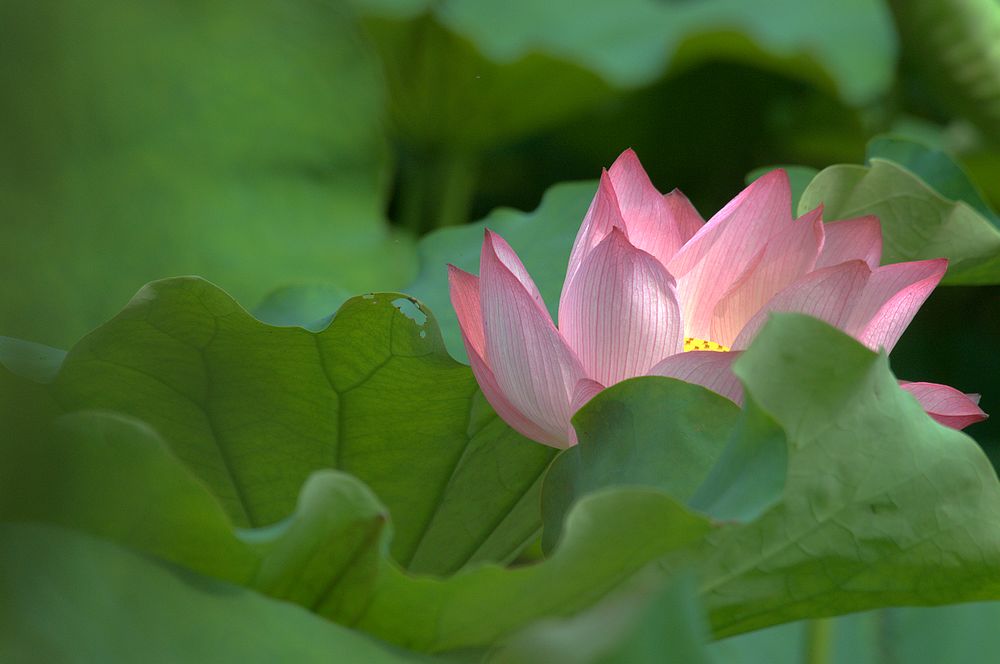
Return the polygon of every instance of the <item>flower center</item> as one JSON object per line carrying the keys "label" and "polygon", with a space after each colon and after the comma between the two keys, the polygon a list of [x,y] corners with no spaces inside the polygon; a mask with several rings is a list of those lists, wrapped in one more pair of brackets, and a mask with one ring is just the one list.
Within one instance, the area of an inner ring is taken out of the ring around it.
{"label": "flower center", "polygon": [[710,341],[692,337],[684,338],[684,351],[706,351],[727,352],[731,351],[729,347]]}

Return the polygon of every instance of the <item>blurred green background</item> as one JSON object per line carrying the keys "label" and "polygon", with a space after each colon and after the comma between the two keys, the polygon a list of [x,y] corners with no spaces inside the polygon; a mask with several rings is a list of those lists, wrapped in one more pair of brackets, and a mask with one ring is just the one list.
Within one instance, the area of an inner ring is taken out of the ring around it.
{"label": "blurred green background", "polygon": [[[0,0],[0,333],[65,349],[113,315],[149,280],[184,274],[200,274],[229,291],[246,307],[269,321],[306,323],[333,312],[346,295],[377,290],[406,290],[422,271],[418,239],[435,229],[480,219],[499,206],[532,211],[550,186],[568,180],[592,180],[624,149],[632,146],[661,190],[682,189],[707,218],[744,186],[747,174],[762,166],[792,164],[821,169],[836,163],[863,164],[869,140],[883,133],[906,137],[952,154],[992,209],[1000,206],[1000,7],[997,0],[660,0],[508,2],[396,0],[145,0]],[[893,353],[893,367],[901,378],[940,382],[983,395],[984,410],[1000,414],[1000,285],[942,287],[934,293]],[[801,624],[756,637],[760,646],[798,654]],[[1000,460],[1000,416],[967,429],[996,461]],[[873,630],[877,615],[840,623],[842,630]],[[721,650],[759,652],[745,642],[721,644]]]}

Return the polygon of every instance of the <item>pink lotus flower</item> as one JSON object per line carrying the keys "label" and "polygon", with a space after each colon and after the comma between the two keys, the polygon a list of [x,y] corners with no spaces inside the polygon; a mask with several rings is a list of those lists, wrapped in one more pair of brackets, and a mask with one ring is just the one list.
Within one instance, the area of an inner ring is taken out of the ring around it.
{"label": "pink lotus flower", "polygon": [[[944,275],[948,261],[936,259],[879,266],[882,239],[879,221],[871,216],[823,224],[820,207],[796,220],[792,216],[790,187],[786,174],[778,169],[756,180],[706,223],[680,191],[662,195],[653,186],[633,151],[628,150],[605,172],[573,246],[559,304],[557,330],[532,279],[510,245],[487,229],[482,249],[479,278],[449,265],[450,290],[471,365],[483,392],[500,416],[525,436],[555,447],[571,446],[576,440],[570,421],[573,414],[604,387],[641,375],[662,375],[700,384],[740,403],[742,388],[729,367],[750,343],[772,311],[801,312],[815,316],[847,332],[872,349],[891,350],[926,298]],[[977,406],[978,398],[947,386],[928,383],[901,383],[937,422],[959,429],[987,417]]]}

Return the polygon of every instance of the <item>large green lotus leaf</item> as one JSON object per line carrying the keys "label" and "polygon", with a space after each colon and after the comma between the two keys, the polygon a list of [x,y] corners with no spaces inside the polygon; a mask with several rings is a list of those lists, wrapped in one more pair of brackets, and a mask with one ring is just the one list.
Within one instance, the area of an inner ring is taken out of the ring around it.
{"label": "large green lotus leaf", "polygon": [[491,664],[532,664],[536,662],[551,664],[657,664],[664,661],[664,653],[670,652],[671,660],[688,664],[704,664],[713,660],[709,655],[705,643],[708,637],[707,625],[697,598],[697,584],[691,575],[683,575],[667,583],[616,592],[593,607],[569,618],[541,620],[516,635],[488,659]]}
{"label": "large green lotus leaf", "polygon": [[826,168],[810,183],[799,202],[800,214],[823,203],[825,219],[844,219],[869,214],[878,215],[883,229],[883,262],[888,263],[942,257],[950,258],[949,270],[944,283],[970,285],[1000,283],[1000,231],[969,204],[945,198],[904,167],[884,159],[872,158],[869,166],[839,165]]}
{"label": "large green lotus leaf", "polygon": [[995,598],[1000,590],[1000,483],[980,447],[965,434],[936,424],[910,395],[898,387],[884,355],[877,355],[846,335],[812,318],[793,314],[776,315],[735,365],[735,370],[756,403],[785,431],[790,448],[785,498],[752,524],[717,530],[708,538],[700,564],[703,595],[716,636],[726,636],[801,618],[831,615],[890,605],[930,605]]}
{"label": "large green lotus leaf", "polygon": [[460,227],[438,230],[422,238],[418,245],[421,266],[417,279],[405,290],[431,307],[440,323],[443,337],[451,355],[462,360],[466,357],[456,317],[450,302],[446,264],[451,263],[464,270],[478,274],[484,228],[488,228],[500,234],[516,251],[535,282],[551,313],[555,317],[570,252],[575,237],[596,189],[596,183],[585,182],[556,185],[547,191],[538,208],[529,213],[508,209],[497,209],[482,221]]}
{"label": "large green lotus leaf", "polygon": [[[683,502],[690,502],[722,455],[729,439],[733,438],[740,410],[733,402],[700,386],[664,377],[640,377],[612,386],[595,397],[573,419],[579,441],[577,445],[561,453],[549,468],[543,487],[544,547],[551,550],[558,539],[562,522],[574,501],[586,494],[601,488],[618,485],[654,486]],[[720,478],[702,498],[707,506],[724,496],[726,487],[733,483]],[[739,476],[746,475],[746,459],[741,458],[725,465],[734,467]],[[757,436],[736,436],[735,445]],[[770,479],[767,474],[755,472],[754,478]],[[782,462],[779,475],[784,480],[784,466]]]}
{"label": "large green lotus leaf", "polygon": [[14,431],[6,420],[7,441],[0,449],[0,518],[4,521],[40,521],[77,529],[180,563],[199,572],[233,582],[246,582],[253,574],[259,559],[236,535],[227,516],[208,489],[177,461],[158,434],[143,422],[115,413],[80,411],[45,420],[37,420]]}
{"label": "large green lotus leaf", "polygon": [[711,528],[710,522],[659,490],[636,487],[616,487],[591,493],[579,500],[567,516],[562,538],[553,554],[541,563],[515,568],[505,568],[492,564],[462,571],[446,579],[410,577],[393,568],[385,568],[366,612],[354,625],[381,638],[420,651],[456,650],[487,646],[514,633],[541,618],[574,615],[625,583],[650,563],[668,555],[672,560],[687,560]]}
{"label": "large green lotus leaf", "polygon": [[257,527],[279,522],[294,510],[302,483],[316,470],[333,467],[352,473],[371,486],[390,510],[396,534],[392,551],[397,560],[412,570],[445,574],[475,560],[508,560],[540,527],[537,505],[540,477],[554,451],[524,439],[499,420],[482,397],[469,369],[448,357],[430,312],[404,295],[378,294],[349,300],[323,332],[268,326],[252,318],[222,291],[201,279],[185,278],[150,283],[115,319],[94,331],[70,351],[49,391],[64,410],[99,409],[116,411],[143,420],[166,440],[174,453],[210,488],[236,526]]}
{"label": "large green lotus leaf", "polygon": [[[515,570],[493,565],[474,567],[445,579],[408,575],[386,556],[389,542],[385,509],[365,485],[349,475],[331,470],[315,472],[304,485],[295,512],[277,524],[254,529],[235,528],[207,487],[169,451],[162,439],[146,424],[119,414],[80,411],[61,416],[37,435],[4,447],[0,521],[45,522],[87,532],[194,569],[306,607],[336,621],[374,632],[386,640],[424,650],[485,647],[543,617],[572,614],[592,604],[653,560],[699,542],[710,524],[660,492],[639,489],[600,492],[582,499],[567,517],[564,539],[551,560]],[[607,547],[609,541],[623,543],[622,547]]]}
{"label": "large green lotus leaf", "polygon": [[258,593],[164,564],[98,539],[61,528],[36,524],[0,524],[0,659],[6,662],[261,662],[359,662],[385,664],[428,660],[381,644],[367,636],[322,619],[297,606],[264,597]]}
{"label": "large green lotus leaf", "polygon": [[0,333],[66,347],[121,308],[138,287],[150,280],[180,274],[199,274],[221,283],[243,302],[255,302],[276,285],[330,281],[353,292],[397,288],[412,276],[413,258],[406,238],[392,236],[382,217],[385,155],[381,115],[385,100],[377,64],[356,28],[353,13],[344,3],[237,1],[194,3],[172,0],[91,2],[14,0],[0,4],[0,85],[6,92],[0,101],[0,214],[5,232],[0,253]]}
{"label": "large green lotus leaf", "polygon": [[[367,15],[387,72],[396,123],[408,141],[420,144],[442,144],[461,149],[498,143],[536,130],[608,96],[615,89],[630,89],[652,83],[668,70],[715,58],[735,59],[772,68],[832,89],[851,104],[863,105],[879,95],[891,84],[896,45],[890,19],[882,5],[874,0],[826,1],[805,4],[792,1],[707,0],[694,3],[672,3],[638,0],[609,4],[595,0],[536,3],[525,0],[500,5],[469,0],[452,0],[434,3],[410,0],[356,0]],[[842,35],[851,34],[849,45]]]}
{"label": "large green lotus leaf", "polygon": [[351,476],[328,469],[312,474],[302,489],[295,513],[277,524],[253,530],[235,529],[216,498],[170,451],[163,439],[145,423],[116,413],[79,411],[61,416],[34,429],[22,428],[19,436],[0,448],[0,520],[46,522],[85,531],[182,565],[197,572],[250,587],[348,621],[358,614],[370,592],[382,561],[381,535],[387,522],[387,511],[365,486]]}

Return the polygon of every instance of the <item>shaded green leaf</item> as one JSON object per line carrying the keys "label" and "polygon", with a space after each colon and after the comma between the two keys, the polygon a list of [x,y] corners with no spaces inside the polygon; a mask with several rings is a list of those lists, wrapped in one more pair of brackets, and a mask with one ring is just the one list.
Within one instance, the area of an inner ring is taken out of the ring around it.
{"label": "shaded green leaf", "polygon": [[601,392],[573,417],[579,443],[561,453],[552,464],[543,487],[544,547],[551,550],[559,537],[563,520],[573,503],[581,497],[598,489],[619,485],[647,486],[660,489],[682,503],[690,500],[722,453],[736,423],[739,410],[731,401],[702,387],[669,378],[643,377],[619,383]]}
{"label": "shaded green leaf", "polygon": [[777,502],[783,493],[787,471],[787,440],[781,428],[757,406],[751,397],[746,397],[744,407],[735,429],[721,455],[689,501],[690,506],[718,520],[729,521],[752,521]]}

